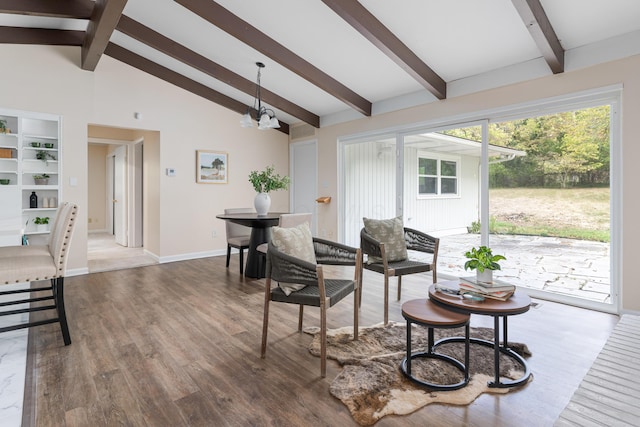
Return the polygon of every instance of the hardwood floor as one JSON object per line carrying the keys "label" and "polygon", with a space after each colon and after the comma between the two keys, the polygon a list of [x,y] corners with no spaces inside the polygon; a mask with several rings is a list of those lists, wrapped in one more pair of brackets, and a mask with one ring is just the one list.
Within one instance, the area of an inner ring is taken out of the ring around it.
{"label": "hardwood floor", "polygon": [[[121,425],[144,426],[355,426],[346,406],[329,394],[328,386],[341,369],[334,360],[327,363],[327,378],[320,378],[320,361],[306,350],[311,337],[297,332],[297,306],[271,303],[269,337],[266,359],[260,359],[264,280],[245,279],[238,275],[237,256],[226,270],[223,256],[71,277],[65,280],[67,310],[73,344],[65,348],[58,326],[48,325],[30,330],[30,353],[35,365],[31,399],[25,401],[26,425],[49,426],[102,426]],[[410,415],[384,417],[376,426],[551,426],[596,357],[617,320],[617,316],[541,301],[537,308],[509,320],[509,339],[527,343],[533,354],[529,361],[535,379],[523,388],[504,395],[482,395],[469,406],[430,405]],[[382,276],[365,271],[361,326],[382,322]],[[352,325],[353,299],[349,297],[327,311],[329,328]],[[426,296],[429,275],[425,273],[420,282],[413,275],[403,280],[403,301]],[[394,280],[391,286],[390,320],[402,321]],[[318,309],[305,309],[305,326],[319,325]],[[472,326],[493,326],[490,318],[473,316]],[[352,272],[334,268],[334,274],[351,276]]]}

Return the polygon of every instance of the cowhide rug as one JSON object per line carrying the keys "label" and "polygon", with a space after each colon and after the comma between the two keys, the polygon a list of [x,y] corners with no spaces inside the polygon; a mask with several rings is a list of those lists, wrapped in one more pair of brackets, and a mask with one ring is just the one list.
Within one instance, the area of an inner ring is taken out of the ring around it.
{"label": "cowhide rug", "polygon": [[[459,405],[468,405],[484,392],[505,393],[512,389],[496,389],[487,387],[487,382],[494,378],[493,360],[494,354],[492,348],[474,344],[470,345],[470,368],[471,380],[467,386],[455,391],[430,391],[406,379],[399,368],[401,360],[406,356],[406,324],[390,322],[386,327],[381,324],[359,329],[359,341],[353,341],[353,327],[348,327],[327,331],[327,357],[338,361],[344,370],[330,384],[330,393],[347,406],[356,422],[362,425],[371,425],[387,414],[405,415],[431,403],[443,403]],[[455,367],[434,359],[413,359],[412,372],[416,377],[428,379],[434,383],[448,384],[460,382],[463,374]],[[514,379],[522,377],[521,366],[507,356],[501,355],[500,363],[501,377]],[[427,350],[427,328],[414,325],[412,332],[412,352]],[[439,346],[438,351],[463,361],[464,344],[451,343]],[[315,356],[320,356],[319,328],[306,328],[305,332],[315,336],[308,350]],[[493,329],[471,327],[471,336],[493,341]],[[464,336],[464,329],[435,329],[435,340],[448,336]],[[510,342],[508,346],[523,356],[529,356],[530,352],[524,344]]]}

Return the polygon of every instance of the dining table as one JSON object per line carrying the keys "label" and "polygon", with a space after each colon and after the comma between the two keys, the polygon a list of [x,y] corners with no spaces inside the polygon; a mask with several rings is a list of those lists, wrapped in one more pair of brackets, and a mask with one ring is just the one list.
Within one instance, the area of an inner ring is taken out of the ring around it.
{"label": "dining table", "polygon": [[228,221],[251,228],[250,239],[244,275],[247,277],[254,278],[264,278],[266,271],[266,263],[260,261],[261,254],[257,251],[257,247],[261,244],[271,241],[271,228],[279,224],[280,216],[283,212],[270,212],[264,215],[260,215],[254,212],[252,213],[244,213],[222,214],[216,215],[216,218],[223,220]]}

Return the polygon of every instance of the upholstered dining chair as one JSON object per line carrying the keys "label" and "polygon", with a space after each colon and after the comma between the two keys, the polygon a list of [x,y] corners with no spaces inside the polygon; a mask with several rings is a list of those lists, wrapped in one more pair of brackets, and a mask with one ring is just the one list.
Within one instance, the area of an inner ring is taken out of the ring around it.
{"label": "upholstered dining chair", "polygon": [[[233,223],[230,221],[225,221],[227,245],[226,267],[229,267],[231,251],[232,247],[238,249],[239,253],[239,271],[242,276],[244,269],[243,265],[244,255],[244,250],[249,248],[251,228],[243,225]],[[253,208],[229,208],[224,210],[224,214],[247,213],[251,213],[255,212]]]}
{"label": "upholstered dining chair", "polygon": [[[402,276],[432,271],[432,282],[437,283],[437,261],[439,245],[439,239],[417,230],[403,226],[401,218],[397,218],[386,220],[375,220],[364,218],[365,226],[360,232],[361,241],[360,245],[363,255],[367,254],[367,261],[360,264],[362,268],[384,275],[384,323],[388,324],[389,286],[389,277],[397,276],[397,299],[400,300],[401,296]],[[432,260],[410,260],[408,251],[414,251],[428,255]],[[362,272],[359,277],[362,279]]]}
{"label": "upholstered dining chair", "polygon": [[[331,307],[350,294],[354,293],[354,340],[358,339],[360,264],[362,259],[360,249],[321,239],[311,237],[310,229],[306,223],[293,228],[274,227],[266,256],[267,260],[263,328],[261,354],[262,359],[266,354],[270,301],[299,305],[298,331],[302,330],[304,305],[320,307],[321,376],[326,377],[326,335],[327,323],[326,316],[327,308]],[[335,279],[325,278],[323,265],[331,265],[354,266],[354,279]],[[278,286],[271,286],[276,282]]]}
{"label": "upholstered dining chair", "polygon": [[69,346],[71,342],[64,302],[64,279],[68,257],[69,247],[77,215],[77,205],[69,202],[62,202],[58,209],[50,232],[48,244],[44,245],[14,246],[0,247],[0,285],[28,283],[46,280],[50,280],[50,286],[40,287],[30,287],[0,292],[0,296],[12,298],[16,295],[34,292],[43,292],[43,294],[32,298],[12,299],[1,304],[6,307],[16,305],[48,301],[54,301],[49,305],[31,305],[27,308],[1,311],[0,316],[45,311],[52,311],[56,313],[55,317],[11,325],[0,328],[0,332],[4,332],[52,323],[60,323],[64,344]]}
{"label": "upholstered dining chair", "polygon": [[[311,228],[312,213],[288,213],[286,214],[281,214],[279,220],[278,227],[291,228],[307,222]],[[261,262],[266,262],[266,254],[268,250],[268,242],[261,244],[257,246],[257,250],[260,255]]]}

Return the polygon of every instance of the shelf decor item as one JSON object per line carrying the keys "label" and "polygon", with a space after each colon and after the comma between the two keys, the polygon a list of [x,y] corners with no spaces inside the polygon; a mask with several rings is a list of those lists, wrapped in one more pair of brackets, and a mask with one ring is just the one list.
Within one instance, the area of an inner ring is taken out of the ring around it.
{"label": "shelf decor item", "polygon": [[266,215],[269,210],[271,202],[268,192],[288,188],[291,179],[287,176],[281,176],[275,173],[274,166],[268,166],[263,172],[253,171],[249,175],[249,180],[257,193],[254,199],[254,206],[258,215]]}
{"label": "shelf decor item", "polygon": [[33,191],[30,196],[29,201],[30,199],[30,208],[37,208],[38,206],[38,199],[37,194]]}
{"label": "shelf decor item", "polygon": [[11,180],[9,179],[0,179],[0,185],[9,185]]}
{"label": "shelf decor item", "polygon": [[465,253],[465,257],[469,259],[464,266],[465,270],[477,270],[477,282],[493,283],[493,271],[502,269],[498,262],[507,259],[502,255],[494,255],[489,247],[485,246],[481,246],[476,249],[475,247]]}
{"label": "shelf decor item", "polygon": [[33,175],[33,177],[35,185],[48,185],[50,176],[47,174],[41,174],[39,175]]}
{"label": "shelf decor item", "polygon": [[48,161],[51,160],[56,160],[56,157],[50,152],[43,150],[38,150],[36,153],[36,159],[43,161],[46,165],[48,165]]}
{"label": "shelf decor item", "polygon": [[36,217],[34,220],[34,224],[36,224],[36,230],[39,232],[44,232],[48,231],[49,223],[49,217]]}
{"label": "shelf decor item", "polygon": [[40,142],[32,142],[30,143],[31,147],[38,148],[42,147]]}
{"label": "shelf decor item", "polygon": [[44,143],[44,147],[48,149],[52,149],[54,148],[54,144],[52,143]]}

